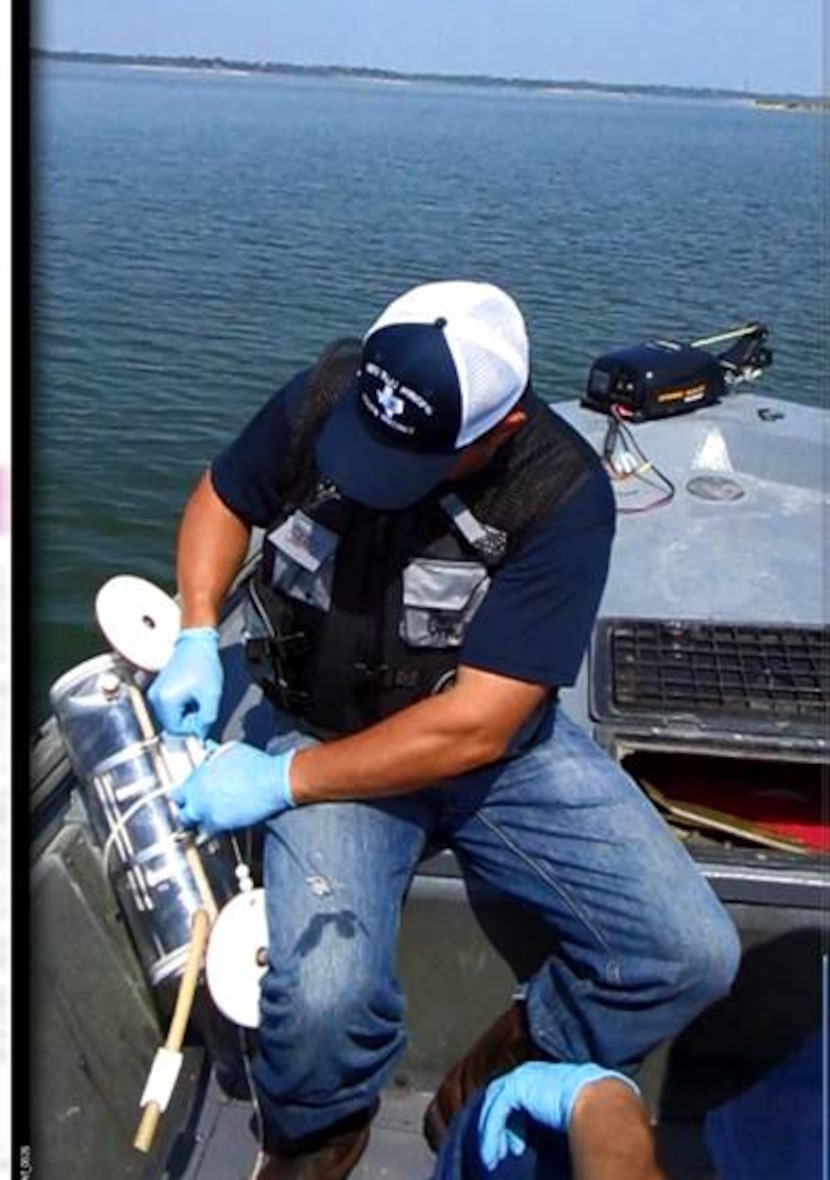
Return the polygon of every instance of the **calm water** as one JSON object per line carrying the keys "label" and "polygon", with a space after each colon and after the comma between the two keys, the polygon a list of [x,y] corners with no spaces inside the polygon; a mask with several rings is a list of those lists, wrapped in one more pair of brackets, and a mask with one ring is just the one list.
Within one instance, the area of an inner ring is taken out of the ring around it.
{"label": "calm water", "polygon": [[66,667],[102,649],[93,618],[94,593],[114,573],[135,573],[173,590],[172,555],[178,514],[202,467],[271,390],[337,334],[362,333],[386,301],[413,283],[444,276],[495,280],[515,295],[529,322],[538,389],[551,400],[578,396],[595,355],[660,334],[695,339],[758,317],[770,325],[776,360],[760,387],[777,396],[818,403],[827,369],[822,340],[822,117],[813,114],[765,112],[719,103],[520,94],[508,90],[252,77],[48,63],[34,72],[33,255],[35,385],[33,410],[34,684],[36,713],[45,713],[48,686]]}

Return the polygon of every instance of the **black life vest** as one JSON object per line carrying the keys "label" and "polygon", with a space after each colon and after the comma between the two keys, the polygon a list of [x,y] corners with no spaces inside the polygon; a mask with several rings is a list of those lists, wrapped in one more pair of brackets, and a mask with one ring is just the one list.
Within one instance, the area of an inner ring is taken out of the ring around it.
{"label": "black life vest", "polygon": [[529,391],[520,402],[529,419],[497,453],[485,470],[466,480],[444,485],[433,495],[404,511],[381,512],[345,499],[315,470],[313,441],[342,387],[359,366],[360,341],[339,341],[328,348],[310,374],[293,430],[281,484],[285,511],[266,532],[261,561],[249,584],[246,652],[252,673],[272,701],[323,733],[347,733],[363,728],[452,683],[465,630],[486,594],[492,574],[515,551],[531,527],[571,494],[599,461],[590,444]]}

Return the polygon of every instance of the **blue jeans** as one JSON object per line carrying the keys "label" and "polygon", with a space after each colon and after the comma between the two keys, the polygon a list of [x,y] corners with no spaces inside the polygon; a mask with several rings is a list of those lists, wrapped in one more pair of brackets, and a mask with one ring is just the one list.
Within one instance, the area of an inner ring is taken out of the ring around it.
{"label": "blue jeans", "polygon": [[[527,1013],[533,1041],[555,1059],[633,1066],[651,1047],[674,1034],[728,990],[739,964],[739,945],[735,929],[707,882],[638,787],[560,708],[551,708],[531,749],[517,757],[408,795],[371,802],[310,805],[282,814],[267,824],[264,867],[270,937],[269,966],[262,984],[259,1048],[252,1068],[267,1134],[291,1140],[322,1130],[375,1101],[404,1043],[403,998],[394,968],[402,899],[428,841],[452,846],[464,871],[540,914],[557,941],[557,950],[526,984]],[[298,733],[285,732],[274,746],[294,744]]]}

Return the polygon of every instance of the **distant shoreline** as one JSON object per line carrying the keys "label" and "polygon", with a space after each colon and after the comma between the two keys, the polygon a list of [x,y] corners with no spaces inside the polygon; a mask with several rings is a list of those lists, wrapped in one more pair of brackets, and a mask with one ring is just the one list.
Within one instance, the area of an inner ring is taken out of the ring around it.
{"label": "distant shoreline", "polygon": [[806,110],[827,113],[830,109],[830,100],[818,96],[742,91],[715,88],[593,82],[584,80],[539,79],[482,75],[458,75],[431,73],[411,73],[367,67],[305,65],[277,62],[252,62],[214,57],[119,54],[78,51],[61,51],[32,48],[32,59],[138,67],[150,69],[208,71],[220,74],[249,75],[263,74],[314,77],[331,77],[397,83],[417,82],[484,87],[496,87],[563,95],[600,94],[619,97],[653,97],[740,101],[764,110]]}
{"label": "distant shoreline", "polygon": [[830,100],[821,98],[813,99],[767,99],[755,98],[752,105],[758,109],[777,111],[809,111],[823,113],[830,113]]}

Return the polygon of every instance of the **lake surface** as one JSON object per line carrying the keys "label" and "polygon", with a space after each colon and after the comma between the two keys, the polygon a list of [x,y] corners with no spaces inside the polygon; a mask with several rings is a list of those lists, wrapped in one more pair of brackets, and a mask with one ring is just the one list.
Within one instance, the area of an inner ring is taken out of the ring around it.
{"label": "lake surface", "polygon": [[659,335],[694,340],[758,318],[770,326],[775,363],[756,387],[775,396],[818,404],[827,380],[822,140],[827,125],[819,114],[757,110],[737,103],[532,93],[496,88],[243,75],[45,62],[33,67],[32,273],[34,380],[32,408],[33,686],[36,717],[46,713],[48,687],[63,670],[105,647],[94,626],[94,595],[114,573],[137,573],[174,592],[173,554],[178,516],[199,473],[272,390],[337,335],[362,334],[385,303],[413,283],[466,276],[496,282],[511,291],[528,319],[537,391],[552,401],[581,395],[591,360],[604,351]]}

